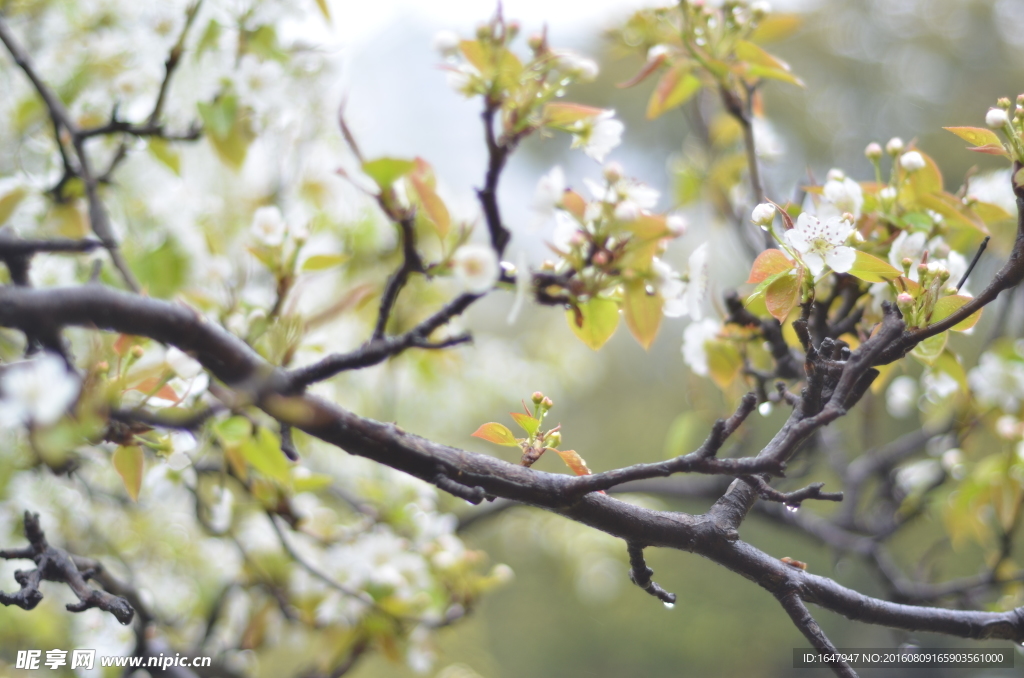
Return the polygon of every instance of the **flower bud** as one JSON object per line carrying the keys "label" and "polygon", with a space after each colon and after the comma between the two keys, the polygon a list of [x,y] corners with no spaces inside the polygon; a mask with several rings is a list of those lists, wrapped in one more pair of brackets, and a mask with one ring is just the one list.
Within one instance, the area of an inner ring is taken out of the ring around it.
{"label": "flower bud", "polygon": [[95,370],[98,372],[105,372],[109,370],[109,363],[106,361],[101,361],[95,365]]}
{"label": "flower bud", "polygon": [[432,43],[434,50],[447,57],[455,55],[458,51],[460,41],[458,34],[450,30],[442,30],[435,33]]}
{"label": "flower bud", "polygon": [[624,170],[621,164],[615,161],[610,161],[604,166],[603,171],[604,176],[607,181],[614,184],[621,180],[624,174]]}
{"label": "flower bud", "polygon": [[826,181],[837,181],[842,182],[846,177],[845,173],[841,169],[835,168],[831,168],[828,172],[826,176]]}
{"label": "flower bud", "polygon": [[993,129],[1001,129],[1008,123],[1008,116],[1005,110],[998,108],[990,108],[986,115],[985,120],[987,126]]}
{"label": "flower bud", "polygon": [[909,272],[910,268],[913,264],[913,260],[908,257],[902,258],[901,264],[904,271],[905,276],[909,277]]}
{"label": "flower bud", "polygon": [[886,152],[890,155],[895,156],[903,152],[904,144],[901,138],[897,137],[892,137],[887,143],[885,147]]}
{"label": "flower bud", "polygon": [[546,46],[544,34],[535,33],[528,37],[527,43],[530,49],[536,53],[544,51]]}
{"label": "flower bud", "polygon": [[881,158],[883,151],[882,147],[876,142],[870,142],[865,149],[864,153],[868,159],[873,161]]}
{"label": "flower bud", "polygon": [[924,168],[926,166],[926,162],[921,154],[916,151],[910,151],[900,156],[900,164],[903,169],[909,172],[914,172]]}
{"label": "flower bud", "polygon": [[557,431],[550,433],[545,437],[544,442],[545,446],[549,447],[556,448],[561,444],[562,438],[560,432]]}
{"label": "flower bud", "polygon": [[144,351],[141,346],[136,345],[131,348],[131,356],[137,359],[143,357]]}
{"label": "flower bud", "polygon": [[541,392],[537,391],[532,394],[531,399],[534,404],[539,404],[544,400],[544,396]]}
{"label": "flower bud", "polygon": [[770,226],[774,220],[776,209],[774,205],[767,203],[761,203],[754,208],[750,217],[754,223],[764,227]]}
{"label": "flower bud", "polygon": [[1006,97],[1002,97],[997,100],[997,106],[1004,109],[1009,109],[1011,105],[1010,99]]}
{"label": "flower bud", "polygon": [[602,267],[608,264],[610,260],[608,253],[602,250],[603,251],[599,251],[593,255],[592,260],[593,264],[597,266]]}
{"label": "flower bud", "polygon": [[904,292],[897,295],[896,301],[898,308],[906,315],[910,313],[913,309],[914,299],[910,294]]}
{"label": "flower bud", "polygon": [[548,397],[544,397],[540,405],[546,410],[553,408],[553,401]]}
{"label": "flower bud", "polygon": [[686,233],[688,226],[686,219],[680,215],[674,214],[668,216],[666,220],[666,226],[671,233],[677,237],[680,237]]}

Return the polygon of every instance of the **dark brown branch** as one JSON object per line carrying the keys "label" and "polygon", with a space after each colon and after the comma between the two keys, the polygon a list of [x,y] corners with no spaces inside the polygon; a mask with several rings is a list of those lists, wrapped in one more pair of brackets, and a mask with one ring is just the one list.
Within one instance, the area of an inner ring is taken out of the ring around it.
{"label": "dark brown branch", "polygon": [[64,583],[78,596],[79,602],[65,606],[72,612],[82,612],[95,607],[110,613],[123,625],[131,624],[135,611],[127,600],[104,591],[90,588],[85,581],[93,574],[91,570],[80,571],[75,558],[66,551],[49,545],[41,528],[38,515],[26,511],[24,515],[24,530],[30,546],[20,549],[0,550],[0,558],[11,560],[26,559],[34,561],[36,569],[29,571],[17,570],[14,575],[21,588],[17,593],[9,594],[0,591],[0,602],[6,606],[14,605],[27,610],[33,610],[44,597],[38,586],[43,580]]}
{"label": "dark brown branch", "polygon": [[477,190],[477,194],[482,206],[492,245],[500,260],[511,237],[510,233],[502,223],[497,198],[497,188],[501,173],[515,142],[514,140],[496,139],[494,130],[495,116],[500,108],[495,102],[487,101],[482,116],[485,133],[485,140],[488,153],[488,165],[483,188]]}
{"label": "dark brown branch", "polygon": [[755,476],[743,476],[741,479],[756,489],[761,499],[781,503],[789,507],[798,508],[806,500],[819,500],[841,502],[843,498],[843,492],[830,493],[821,491],[825,483],[817,482],[794,492],[784,493],[772,487],[764,480]]}
{"label": "dark brown branch", "polygon": [[403,254],[403,261],[398,270],[389,278],[380,302],[377,322],[372,334],[371,341],[383,339],[391,313],[399,295],[412,273],[424,271],[423,263],[415,247],[415,234],[414,217],[410,215],[405,217],[398,222],[400,229]]}
{"label": "dark brown branch", "polygon": [[643,546],[633,542],[627,542],[627,548],[630,564],[630,580],[639,587],[668,605],[674,605],[677,599],[675,594],[665,591],[662,587],[652,580],[653,570],[646,564],[643,553]]}
{"label": "dark brown branch", "polygon": [[955,287],[958,293],[963,286],[977,264],[986,248],[990,240],[990,236],[986,236],[979,247],[977,252],[971,261],[967,269]]}
{"label": "dark brown branch", "polygon": [[57,238],[44,240],[24,239],[12,237],[5,235],[0,235],[0,259],[15,256],[22,257],[40,253],[87,253],[99,248],[103,247],[103,243],[97,240],[89,239],[75,239]]}
{"label": "dark brown branch", "polygon": [[[817,623],[795,591],[790,591],[776,596],[780,603],[797,627],[811,643],[813,647],[821,653],[833,656],[837,655],[837,650]],[[848,678],[856,678],[857,674],[847,662],[840,660],[833,660],[828,662],[834,673],[838,676]]]}

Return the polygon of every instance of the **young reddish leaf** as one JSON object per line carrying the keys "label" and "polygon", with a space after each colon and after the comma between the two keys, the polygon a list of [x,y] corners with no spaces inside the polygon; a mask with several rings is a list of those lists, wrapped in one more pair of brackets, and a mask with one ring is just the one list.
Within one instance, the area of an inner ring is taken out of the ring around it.
{"label": "young reddish leaf", "polygon": [[1002,149],[1002,143],[1000,137],[992,130],[984,128],[968,127],[944,127],[942,128],[956,135],[976,147],[993,146],[997,146]]}
{"label": "young reddish leaf", "polygon": [[[936,302],[928,324],[934,324],[944,319],[953,313],[972,299],[971,298],[960,294],[942,297]],[[982,309],[980,309],[971,315],[951,328],[954,331],[964,331],[973,327],[980,320]]]}
{"label": "young reddish leaf", "polygon": [[719,340],[712,340],[706,342],[704,347],[707,355],[709,375],[719,388],[724,389],[728,387],[740,372],[743,364],[743,359],[737,348],[730,342]]}
{"label": "young reddish leaf", "polygon": [[119,356],[124,356],[127,351],[132,345],[136,338],[134,335],[120,334],[115,342],[114,341],[113,348],[114,352]]}
{"label": "young reddish leaf", "polygon": [[787,257],[780,250],[774,249],[768,249],[759,254],[753,263],[747,283],[760,283],[770,276],[774,274],[790,270],[796,264]]}
{"label": "young reddish leaf", "polygon": [[[594,297],[586,302],[578,305],[581,316],[577,318],[573,310],[567,311],[567,319],[571,330],[582,342],[595,351],[600,349],[613,335],[619,322],[619,315],[618,304],[612,300],[598,297]],[[576,323],[581,319],[582,325]]]}
{"label": "young reddish leaf", "polygon": [[771,200],[767,200],[768,203],[776,207],[777,211],[784,221],[785,229],[789,230],[794,227],[794,223],[793,219],[784,207],[779,205]]}
{"label": "young reddish leaf", "polygon": [[649,120],[655,119],[666,112],[683,104],[701,88],[702,84],[700,80],[690,72],[691,68],[690,63],[686,61],[680,61],[666,72],[659,80],[649,100],[646,115]]}
{"label": "young reddish leaf", "polygon": [[543,113],[543,124],[549,127],[566,128],[579,121],[595,117],[602,113],[603,109],[572,103],[550,103],[545,105]]}
{"label": "young reddish leaf", "polygon": [[430,165],[420,158],[415,158],[415,169],[411,172],[409,179],[422,204],[424,210],[442,239],[446,236],[450,227],[450,216],[446,206],[434,190]]}
{"label": "young reddish leaf", "polygon": [[648,61],[638,74],[626,81],[617,84],[616,87],[622,89],[632,87],[643,81],[653,73],[666,61],[667,54],[659,54],[655,59]]}
{"label": "young reddish leaf", "polygon": [[491,422],[481,426],[471,435],[496,444],[513,447],[518,447],[519,445],[512,433],[508,428],[499,423]]}
{"label": "young reddish leaf", "polygon": [[646,290],[646,283],[642,280],[627,282],[624,300],[624,311],[626,323],[633,335],[641,346],[648,349],[657,335],[661,324],[663,301],[658,294],[649,295]]}
{"label": "young reddish leaf", "polygon": [[847,273],[867,282],[875,283],[889,281],[901,276],[903,271],[892,266],[887,262],[864,252],[857,250],[854,264]]}
{"label": "young reddish leaf", "polygon": [[535,434],[538,430],[541,422],[532,416],[527,414],[516,412],[512,412],[511,415],[516,422],[521,427],[531,436]]}
{"label": "young reddish leaf", "polygon": [[559,450],[555,449],[554,451],[559,455],[567,466],[578,476],[590,475],[591,471],[587,466],[582,457],[573,450]]}
{"label": "young reddish leaf", "polygon": [[396,181],[413,170],[415,165],[411,160],[384,157],[362,163],[362,170],[368,176],[383,190],[388,188]]}
{"label": "young reddish leaf", "polygon": [[166,383],[161,385],[161,381],[155,377],[149,377],[126,389],[138,391],[147,395],[153,395],[176,404],[180,402],[180,398],[176,392]]}
{"label": "young reddish leaf", "polygon": [[121,478],[128,494],[133,501],[137,501],[141,488],[144,469],[144,454],[141,448],[137,446],[120,446],[114,452],[111,459],[113,467]]}
{"label": "young reddish leaf", "polygon": [[798,303],[800,296],[802,276],[798,274],[788,273],[781,276],[769,285],[765,291],[765,300],[768,312],[780,322],[784,322],[792,310]]}
{"label": "young reddish leaf", "polygon": [[584,217],[587,204],[586,200],[578,193],[572,190],[567,190],[563,193],[562,202],[564,209],[581,221]]}
{"label": "young reddish leaf", "polygon": [[997,146],[995,145],[984,145],[986,146],[971,147],[966,150],[968,150],[985,154],[1002,156],[1008,158],[1012,157],[1002,145]]}

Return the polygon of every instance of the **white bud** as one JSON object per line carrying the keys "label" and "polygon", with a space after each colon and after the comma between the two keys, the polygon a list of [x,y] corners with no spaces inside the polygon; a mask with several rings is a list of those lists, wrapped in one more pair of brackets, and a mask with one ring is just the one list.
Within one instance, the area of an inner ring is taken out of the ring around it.
{"label": "white bud", "polygon": [[886,152],[891,155],[897,155],[902,152],[905,143],[898,137],[892,137],[887,143],[885,147]]}
{"label": "white bud", "polygon": [[433,49],[444,56],[454,56],[458,51],[460,40],[458,34],[450,30],[442,30],[435,33],[432,42]]}
{"label": "white bud", "polygon": [[1005,110],[998,108],[990,108],[986,115],[985,120],[987,126],[994,129],[1001,129],[1008,123],[1008,116]]}
{"label": "white bud", "polygon": [[765,227],[770,226],[774,219],[776,210],[774,206],[768,203],[761,203],[754,208],[751,215],[751,218],[754,223]]}
{"label": "white bud", "polygon": [[624,177],[624,169],[621,164],[615,161],[609,161],[604,167],[603,173],[607,181],[611,183],[616,183]]}
{"label": "white bud", "polygon": [[882,147],[876,142],[872,142],[866,146],[864,153],[866,157],[871,160],[875,160],[880,158],[882,154]]}
{"label": "white bud", "polygon": [[924,168],[926,163],[922,155],[916,151],[911,151],[904,154],[900,157],[900,164],[903,169],[909,172],[914,172]]}
{"label": "white bud", "polygon": [[897,196],[897,190],[891,186],[887,186],[879,191],[879,198],[884,202],[891,202],[895,200]]}
{"label": "white bud", "polygon": [[688,226],[686,219],[680,215],[675,214],[667,216],[666,225],[669,231],[678,237],[683,235],[686,233]]}
{"label": "white bud", "polygon": [[765,0],[757,0],[751,4],[750,9],[753,14],[762,16],[771,12],[771,4]]}
{"label": "white bud", "polygon": [[845,174],[842,170],[837,168],[834,168],[829,170],[826,176],[827,181],[837,181],[842,182],[845,178]]}
{"label": "white bud", "polygon": [[481,244],[468,244],[459,248],[452,257],[452,266],[455,277],[466,291],[476,294],[484,293],[491,289],[498,280],[500,273],[500,268],[497,256],[493,249],[489,246]]}

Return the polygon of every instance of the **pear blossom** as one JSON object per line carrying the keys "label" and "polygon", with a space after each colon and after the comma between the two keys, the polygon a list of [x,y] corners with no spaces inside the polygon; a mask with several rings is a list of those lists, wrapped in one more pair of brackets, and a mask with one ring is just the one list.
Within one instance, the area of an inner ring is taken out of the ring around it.
{"label": "pear blossom", "polygon": [[987,126],[994,129],[1002,129],[1008,122],[1008,116],[1006,111],[1000,108],[992,108],[986,113],[985,121]]}
{"label": "pear blossom", "polygon": [[886,152],[891,155],[897,155],[903,151],[904,143],[900,137],[892,137],[887,143],[885,147]]}
{"label": "pear blossom", "polygon": [[586,154],[599,162],[603,162],[608,153],[614,148],[620,144],[624,126],[622,122],[614,118],[615,110],[605,110],[588,120],[577,122],[573,130],[573,148],[581,147]]}
{"label": "pear blossom", "polygon": [[707,318],[691,323],[684,332],[682,350],[684,361],[696,375],[707,376],[709,369],[706,348],[707,342],[716,340],[717,336],[721,330],[721,324],[713,318]]}
{"label": "pear blossom", "polygon": [[183,379],[191,379],[202,373],[203,369],[202,365],[197,361],[175,347],[170,347],[167,352],[165,357],[165,361],[178,376]]}
{"label": "pear blossom", "polygon": [[533,208],[535,212],[546,217],[552,215],[557,207],[561,205],[566,186],[566,182],[564,172],[560,166],[555,166],[539,180],[534,194]]}
{"label": "pear blossom", "polygon": [[891,416],[898,418],[905,418],[916,410],[918,392],[917,381],[909,376],[898,376],[890,385],[886,392],[886,407]]}
{"label": "pear blossom", "polygon": [[666,226],[673,235],[680,237],[685,234],[688,228],[688,222],[684,216],[677,214],[671,214],[666,217]]}
{"label": "pear blossom", "polygon": [[692,252],[688,260],[689,270],[688,280],[682,281],[668,264],[656,257],[652,263],[655,276],[655,287],[664,301],[663,312],[666,317],[683,317],[688,315],[695,320],[700,320],[702,316],[702,305],[707,292],[708,281],[707,260],[709,255],[706,242]]}
{"label": "pear blossom", "polygon": [[443,56],[452,56],[456,54],[458,50],[460,41],[458,34],[451,30],[441,30],[434,34],[432,42],[433,49],[438,52]]}
{"label": "pear blossom", "polygon": [[911,463],[900,468],[895,474],[895,482],[905,495],[923,491],[941,482],[945,476],[941,464],[936,460],[928,459]]}
{"label": "pear blossom", "polygon": [[977,366],[968,373],[968,383],[978,401],[984,405],[997,405],[1006,413],[1016,413],[1024,400],[1024,364],[1014,360],[1007,360],[994,353],[986,352],[981,355]]}
{"label": "pear blossom", "polygon": [[480,244],[468,244],[459,248],[452,257],[452,265],[455,278],[466,291],[476,294],[480,294],[489,291],[499,278],[500,270],[498,259],[496,254],[491,246]]}
{"label": "pear blossom", "polygon": [[552,238],[552,243],[556,249],[564,252],[569,250],[577,239],[582,235],[579,223],[570,215],[562,211],[555,212],[555,226]]}
{"label": "pear blossom", "polygon": [[78,378],[69,371],[63,359],[51,352],[38,357],[10,365],[0,375],[0,426],[16,426],[24,424],[50,425],[56,422],[75,401],[81,388]]}
{"label": "pear blossom", "polygon": [[761,203],[754,208],[751,215],[751,219],[754,223],[765,227],[770,226],[774,219],[776,211],[775,206],[769,203]]}
{"label": "pear blossom", "polygon": [[910,151],[900,156],[900,164],[902,168],[908,172],[915,172],[925,167],[926,163],[922,155],[916,151]]}
{"label": "pear blossom", "polygon": [[785,236],[790,245],[799,252],[801,258],[815,276],[820,275],[827,264],[834,272],[843,273],[849,271],[853,266],[856,255],[855,250],[844,245],[853,230],[853,224],[841,217],[834,217],[821,221],[816,217],[805,213],[800,214],[794,228],[786,231]]}
{"label": "pear blossom", "polygon": [[871,142],[866,147],[864,153],[869,160],[876,160],[880,158],[882,154],[882,147],[876,142]]}
{"label": "pear blossom", "polygon": [[[862,190],[859,184],[848,177],[843,176],[838,178],[828,180],[823,187],[823,197],[839,214],[848,213],[852,214],[855,219],[859,218],[864,201]],[[819,216],[823,216],[819,210]]]}
{"label": "pear blossom", "polygon": [[283,243],[287,229],[287,225],[279,208],[275,206],[265,206],[257,209],[254,214],[250,231],[257,241],[269,247],[277,247]]}
{"label": "pear blossom", "polygon": [[574,75],[580,80],[586,82],[592,81],[597,77],[599,70],[597,63],[593,60],[570,50],[554,50],[555,59],[559,68],[567,73]]}

